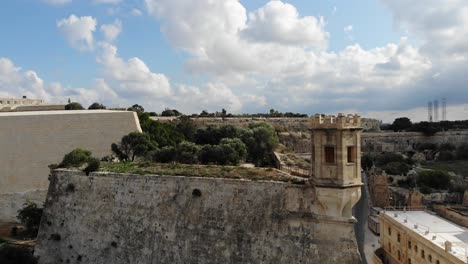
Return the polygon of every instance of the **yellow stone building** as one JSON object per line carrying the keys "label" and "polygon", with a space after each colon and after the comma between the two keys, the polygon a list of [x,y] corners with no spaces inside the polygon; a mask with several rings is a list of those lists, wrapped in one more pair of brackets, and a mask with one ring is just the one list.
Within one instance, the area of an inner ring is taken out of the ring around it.
{"label": "yellow stone building", "polygon": [[421,210],[417,211],[398,211],[388,210],[381,212],[380,220],[380,242],[384,252],[383,264],[411,264],[430,263],[437,264],[468,263],[468,230],[442,218],[432,213]]}

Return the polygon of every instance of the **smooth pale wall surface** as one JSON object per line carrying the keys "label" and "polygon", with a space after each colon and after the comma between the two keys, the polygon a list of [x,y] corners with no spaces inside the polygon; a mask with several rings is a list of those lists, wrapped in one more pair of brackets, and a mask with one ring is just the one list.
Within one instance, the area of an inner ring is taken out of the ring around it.
{"label": "smooth pale wall surface", "polygon": [[46,190],[48,186],[49,164],[59,163],[65,154],[76,148],[90,149],[95,157],[101,157],[111,154],[111,144],[118,141],[125,135],[131,132],[141,131],[137,115],[133,112],[101,110],[82,110],[80,111],[55,111],[0,113],[0,221],[14,221],[17,209],[28,199],[41,203],[45,200]]}

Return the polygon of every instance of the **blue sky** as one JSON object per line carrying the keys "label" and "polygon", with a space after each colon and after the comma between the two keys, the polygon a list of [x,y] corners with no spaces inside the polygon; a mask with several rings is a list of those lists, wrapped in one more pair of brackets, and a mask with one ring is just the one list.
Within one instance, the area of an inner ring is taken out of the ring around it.
{"label": "blue sky", "polygon": [[18,0],[1,2],[0,15],[0,96],[19,96],[23,94],[56,102],[65,101],[69,98],[87,104],[98,100],[110,106],[123,106],[139,103],[154,111],[161,111],[166,107],[177,108],[185,112],[214,111],[225,108],[233,112],[265,112],[272,108],[282,111],[313,113],[318,112],[358,111],[365,115],[387,120],[403,114],[418,120],[426,119],[425,108],[428,100],[446,97],[450,105],[449,119],[462,119],[467,113],[468,92],[464,88],[468,49],[468,21],[464,10],[468,10],[467,4],[456,0],[442,5],[437,0],[423,4],[402,0],[363,0],[357,1],[335,0],[320,1],[198,0],[147,0],[143,1],[111,0]]}

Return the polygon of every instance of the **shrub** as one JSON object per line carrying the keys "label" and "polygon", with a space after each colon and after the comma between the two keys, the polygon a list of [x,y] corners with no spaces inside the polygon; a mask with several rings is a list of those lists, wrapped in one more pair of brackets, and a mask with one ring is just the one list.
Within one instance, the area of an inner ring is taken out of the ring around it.
{"label": "shrub", "polygon": [[428,194],[432,193],[433,190],[431,190],[433,189],[427,186],[421,186],[419,189],[419,191],[423,194]]}
{"label": "shrub", "polygon": [[23,207],[18,212],[17,218],[20,222],[26,226],[26,230],[25,235],[29,237],[36,238],[37,234],[42,216],[43,208],[39,208],[36,203],[29,201],[25,203],[24,202]]}
{"label": "shrub", "polygon": [[396,153],[388,152],[389,153],[385,153],[377,155],[376,160],[376,165],[381,166],[383,166],[391,162],[403,162],[404,159],[402,155]]}
{"label": "shrub", "polygon": [[88,164],[84,169],[83,171],[87,174],[85,175],[89,175],[90,172],[93,172],[99,170],[100,166],[100,162],[99,159],[95,158],[91,158],[88,163]]}
{"label": "shrub", "polygon": [[456,146],[448,142],[444,143],[442,143],[439,147],[439,151],[454,151],[456,148]]}
{"label": "shrub", "polygon": [[437,144],[433,143],[420,143],[422,144],[417,144],[416,149],[421,152],[421,151],[428,150],[436,150],[437,148]]}
{"label": "shrub", "polygon": [[64,156],[60,166],[63,167],[69,168],[70,167],[80,167],[91,159],[92,152],[78,148],[73,150],[69,153]]}
{"label": "shrub", "polygon": [[415,183],[414,178],[407,177],[409,178],[405,179],[402,179],[397,181],[397,185],[400,187],[413,188],[415,187]]}
{"label": "shrub", "polygon": [[83,106],[79,103],[75,102],[72,102],[70,103],[65,106],[65,110],[84,110]]}
{"label": "shrub", "polygon": [[411,168],[412,167],[403,162],[391,162],[387,164],[382,168],[386,171],[386,173],[394,175],[406,175]]}
{"label": "shrub", "polygon": [[417,185],[430,187],[434,189],[447,189],[450,185],[450,176],[446,172],[439,170],[426,170],[418,172],[417,183]]}
{"label": "shrub", "polygon": [[455,156],[452,151],[444,150],[442,151],[440,151],[438,155],[437,160],[443,161],[447,161],[454,160],[455,158]]}
{"label": "shrub", "polygon": [[458,159],[468,159],[468,143],[464,143],[459,146],[458,147],[456,151],[456,155]]}

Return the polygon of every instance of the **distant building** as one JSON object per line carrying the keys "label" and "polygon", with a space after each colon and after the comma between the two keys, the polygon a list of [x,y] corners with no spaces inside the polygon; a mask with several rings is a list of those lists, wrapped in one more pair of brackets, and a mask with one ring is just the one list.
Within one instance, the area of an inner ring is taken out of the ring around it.
{"label": "distant building", "polygon": [[384,252],[383,263],[394,264],[409,264],[432,263],[436,264],[467,263],[468,259],[468,230],[459,226],[436,215],[422,210],[416,211],[408,211],[404,210],[393,211],[382,211],[380,219],[380,242]]}
{"label": "distant building", "polygon": [[65,110],[65,104],[57,104],[45,103],[44,100],[36,99],[30,99],[25,96],[21,98],[0,98],[0,112],[12,112],[35,111],[40,111],[61,110]]}

